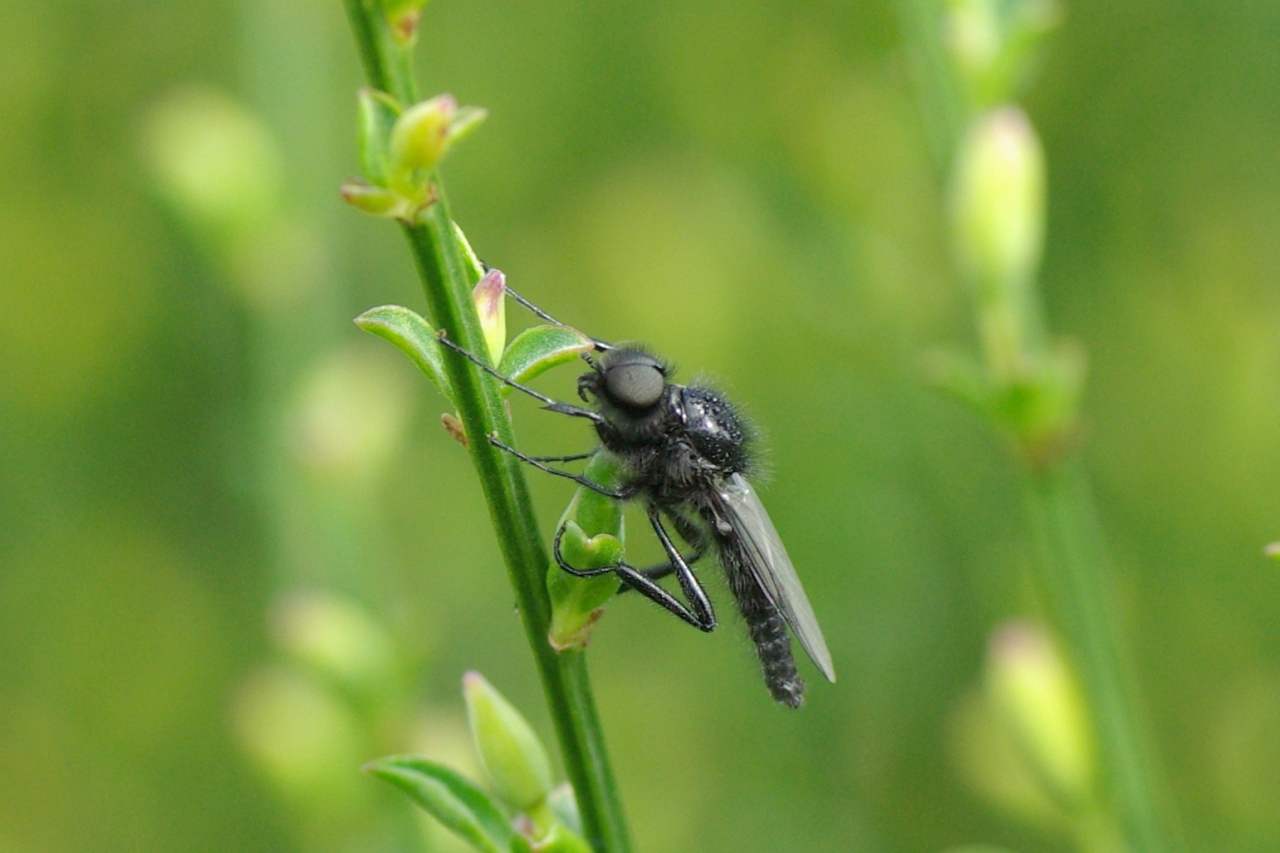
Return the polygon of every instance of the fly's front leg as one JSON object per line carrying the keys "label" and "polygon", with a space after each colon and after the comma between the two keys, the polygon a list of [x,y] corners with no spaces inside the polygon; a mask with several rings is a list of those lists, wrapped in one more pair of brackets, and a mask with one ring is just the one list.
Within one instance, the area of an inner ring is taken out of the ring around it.
{"label": "fly's front leg", "polygon": [[556,462],[566,462],[579,461],[594,457],[598,451],[598,448],[585,453],[555,456],[530,456],[529,458],[534,461],[543,463]]}
{"label": "fly's front leg", "polygon": [[461,355],[487,373],[506,385],[544,403],[544,409],[572,416],[585,418],[595,423],[603,422],[603,416],[592,410],[559,401],[528,386],[504,375],[464,347],[448,338],[443,328],[438,334],[437,339],[441,345]]}

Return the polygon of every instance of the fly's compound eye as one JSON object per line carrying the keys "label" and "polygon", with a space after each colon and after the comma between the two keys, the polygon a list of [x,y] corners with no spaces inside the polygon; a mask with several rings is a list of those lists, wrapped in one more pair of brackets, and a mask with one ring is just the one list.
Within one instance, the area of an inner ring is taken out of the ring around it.
{"label": "fly's compound eye", "polygon": [[607,369],[605,379],[606,390],[610,398],[622,405],[636,409],[646,409],[651,407],[661,399],[666,383],[665,376],[658,365],[647,360],[612,365]]}

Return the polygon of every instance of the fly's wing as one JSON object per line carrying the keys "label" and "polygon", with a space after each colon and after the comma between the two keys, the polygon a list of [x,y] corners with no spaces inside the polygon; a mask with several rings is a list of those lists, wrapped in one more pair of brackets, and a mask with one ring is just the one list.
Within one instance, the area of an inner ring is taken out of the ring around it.
{"label": "fly's wing", "polygon": [[767,512],[749,481],[740,474],[734,474],[719,487],[718,495],[725,510],[727,519],[743,543],[745,553],[749,556],[750,570],[771,602],[783,616],[809,657],[829,681],[834,682],[835,676],[831,657],[815,615],[784,546]]}

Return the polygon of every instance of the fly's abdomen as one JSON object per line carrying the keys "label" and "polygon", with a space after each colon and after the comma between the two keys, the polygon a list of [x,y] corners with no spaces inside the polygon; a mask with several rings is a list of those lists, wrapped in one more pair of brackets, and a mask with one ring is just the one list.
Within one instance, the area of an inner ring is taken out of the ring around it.
{"label": "fly's abdomen", "polygon": [[742,563],[743,557],[734,541],[720,541],[720,557],[738,608],[743,617],[760,661],[766,685],[775,700],[792,708],[799,708],[803,702],[804,680],[798,675],[786,622],[781,614],[768,599],[756,580]]}

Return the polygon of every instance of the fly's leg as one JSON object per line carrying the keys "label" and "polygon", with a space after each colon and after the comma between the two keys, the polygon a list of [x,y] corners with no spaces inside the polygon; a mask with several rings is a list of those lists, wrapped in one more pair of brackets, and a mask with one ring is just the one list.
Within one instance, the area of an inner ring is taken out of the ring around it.
{"label": "fly's leg", "polygon": [[599,449],[594,449],[586,453],[557,456],[534,456],[528,457],[534,461],[544,463],[555,462],[566,462],[579,461],[591,458],[596,455]]}
{"label": "fly's leg", "polygon": [[[648,510],[648,516],[650,523],[667,553],[680,586],[694,613],[698,617],[697,627],[708,632],[716,628],[716,621],[712,606],[706,592],[673,542],[662,523],[660,511],[656,504],[650,503]],[[655,582],[641,574],[637,573],[647,583],[661,589]],[[624,576],[624,580],[631,582],[632,578]],[[645,592],[645,590],[637,587],[638,591]]]}
{"label": "fly's leg", "polygon": [[[554,325],[561,326],[565,325],[507,286],[505,292],[518,303],[540,318]],[[598,339],[591,338],[597,349],[605,351],[615,348],[611,345]],[[583,357],[590,361],[584,353]]]}
{"label": "fly's leg", "polygon": [[[665,512],[682,538],[692,546],[692,552],[683,556],[684,562],[690,566],[705,556],[709,546],[705,533],[685,515],[673,509],[667,508]],[[645,577],[656,581],[673,574],[677,569],[673,560],[668,561],[640,570]],[[630,587],[624,583],[619,590],[620,593],[628,591]]]}
{"label": "fly's leg", "polygon": [[691,594],[688,588],[682,585],[693,604],[692,609],[655,582],[646,577],[638,570],[623,561],[611,566],[592,569],[579,569],[571,566],[562,554],[561,543],[565,529],[563,525],[558,530],[553,542],[553,554],[559,568],[577,577],[586,578],[596,577],[610,573],[616,574],[620,580],[684,621],[704,631],[712,631],[717,625],[709,602],[695,579],[692,584],[698,594]]}
{"label": "fly's leg", "polygon": [[586,488],[616,500],[626,500],[631,496],[627,493],[611,489],[582,475],[558,469],[544,463],[540,458],[529,456],[502,442],[495,434],[489,436],[489,444],[542,471],[571,480]]}
{"label": "fly's leg", "polygon": [[595,423],[604,422],[603,416],[596,411],[559,401],[528,386],[509,378],[463,347],[449,339],[442,329],[436,338],[443,346],[456,352],[504,384],[530,396],[544,403],[544,408],[551,411],[576,417],[583,417]]}

